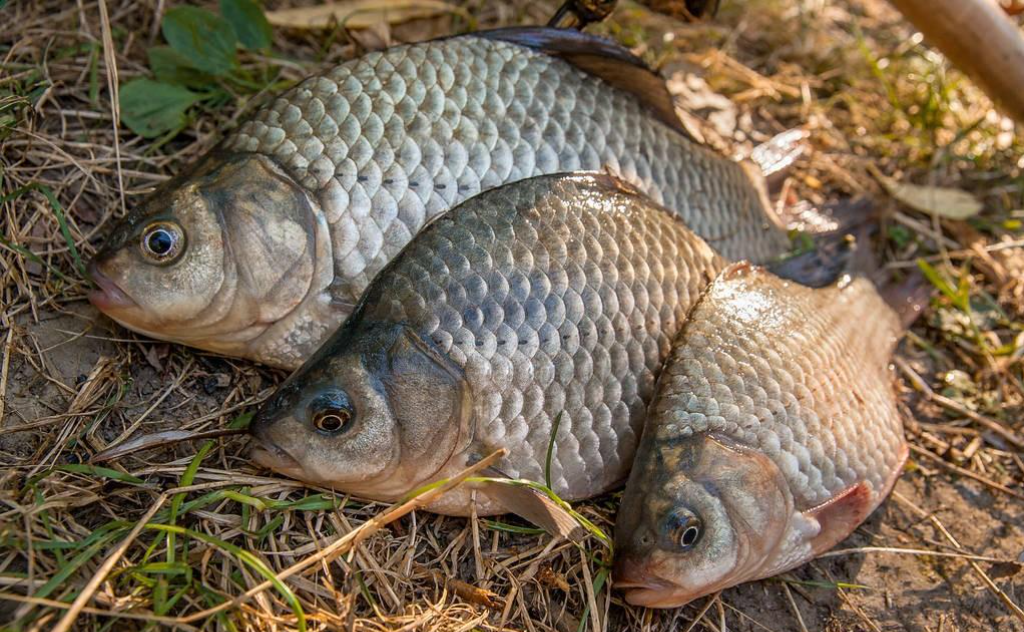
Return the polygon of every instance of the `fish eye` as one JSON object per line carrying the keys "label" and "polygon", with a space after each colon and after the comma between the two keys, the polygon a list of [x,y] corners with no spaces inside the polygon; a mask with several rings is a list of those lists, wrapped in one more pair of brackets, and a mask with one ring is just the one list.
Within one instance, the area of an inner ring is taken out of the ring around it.
{"label": "fish eye", "polygon": [[171,262],[179,256],[184,249],[184,234],[180,226],[171,222],[154,222],[144,229],[141,239],[141,248],[144,256],[153,263],[166,264]]}
{"label": "fish eye", "polygon": [[687,512],[683,515],[678,515],[673,519],[674,525],[671,534],[675,545],[681,550],[686,551],[694,547],[699,540],[703,532],[703,523],[699,518]]}
{"label": "fish eye", "polygon": [[338,432],[345,428],[351,419],[351,412],[345,409],[338,408],[319,411],[313,415],[313,424],[316,429],[322,433],[333,434]]}
{"label": "fish eye", "polygon": [[310,416],[313,427],[322,434],[336,434],[346,429],[351,423],[354,412],[346,394],[342,392],[333,392],[316,397],[310,404]]}

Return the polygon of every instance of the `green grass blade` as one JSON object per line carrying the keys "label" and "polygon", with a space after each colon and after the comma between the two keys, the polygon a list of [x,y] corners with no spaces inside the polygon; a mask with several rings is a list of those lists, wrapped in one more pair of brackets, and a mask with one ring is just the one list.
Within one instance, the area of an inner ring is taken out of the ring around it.
{"label": "green grass blade", "polygon": [[275,573],[253,554],[233,544],[210,535],[174,525],[156,524],[146,524],[145,528],[179,535],[197,540],[218,548],[236,557],[270,582],[290,606],[297,619],[297,626],[300,631],[304,632],[306,628],[304,612],[297,598],[290,588],[278,579]]}
{"label": "green grass blade", "polygon": [[557,433],[563,413],[559,412],[556,416],[553,422],[546,454],[545,467],[545,484],[549,489],[552,488],[551,477],[551,465],[556,437]]}
{"label": "green grass blade", "polygon": [[83,464],[68,464],[58,466],[54,469],[61,471],[84,474],[111,479],[130,484],[144,484],[143,480],[137,477],[109,468],[99,466]]}
{"label": "green grass blade", "polygon": [[[17,198],[32,190],[38,191],[46,198],[57,221],[62,235],[70,252],[76,268],[83,279],[88,279],[84,263],[71,235],[63,207],[51,189],[43,184],[33,183],[18,189],[2,197],[0,201],[6,202]],[[4,243],[10,247],[12,245]]]}

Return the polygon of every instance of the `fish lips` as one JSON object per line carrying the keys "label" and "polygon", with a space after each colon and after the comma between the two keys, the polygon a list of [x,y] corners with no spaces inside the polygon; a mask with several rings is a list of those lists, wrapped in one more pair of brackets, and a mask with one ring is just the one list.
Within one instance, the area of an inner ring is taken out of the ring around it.
{"label": "fish lips", "polygon": [[620,557],[615,564],[613,576],[615,588],[623,590],[626,601],[632,605],[654,608],[666,608],[680,606],[693,599],[685,595],[680,587],[651,575],[646,562],[628,557]]}
{"label": "fish lips", "polygon": [[87,265],[87,273],[97,287],[88,293],[89,301],[103,312],[114,312],[137,307],[137,303],[128,295],[109,277],[101,271],[95,258]]}
{"label": "fish lips", "polygon": [[292,455],[272,441],[258,432],[254,432],[252,436],[253,444],[250,449],[250,458],[258,464],[271,470],[283,473],[293,478],[301,479],[302,468],[298,461]]}

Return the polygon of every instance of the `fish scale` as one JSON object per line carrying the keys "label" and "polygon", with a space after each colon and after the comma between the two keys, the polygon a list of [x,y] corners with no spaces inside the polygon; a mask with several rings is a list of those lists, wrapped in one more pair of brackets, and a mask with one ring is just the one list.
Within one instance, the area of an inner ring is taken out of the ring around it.
{"label": "fish scale", "polygon": [[699,305],[687,327],[684,342],[671,352],[651,412],[655,441],[669,441],[703,432],[720,433],[743,445],[756,446],[776,462],[789,483],[799,511],[823,503],[857,481],[867,481],[880,492],[903,456],[904,442],[886,367],[901,328],[895,314],[884,304],[866,279],[853,280],[850,287],[800,291],[804,305],[775,298],[796,291],[790,283],[756,274],[751,282],[712,293]]}
{"label": "fish scale", "polygon": [[[531,277],[529,283],[519,283],[520,292],[506,298],[506,310],[520,316],[506,328],[499,324],[452,319],[444,326],[424,331],[458,362],[465,362],[469,380],[494,393],[478,409],[483,424],[478,439],[489,445],[506,445],[512,450],[503,471],[513,477],[540,478],[554,417],[563,411],[565,424],[557,437],[553,472],[556,488],[576,497],[580,481],[591,480],[600,486],[622,477],[624,472],[623,453],[630,454],[637,428],[639,401],[652,386],[658,347],[664,348],[666,338],[645,346],[640,339],[613,334],[626,330],[622,322],[617,329],[612,320],[625,320],[615,293],[617,269],[629,270],[649,257],[667,256],[656,248],[644,248],[631,259],[619,254],[617,243],[636,245],[648,235],[623,235],[621,226],[600,225],[594,216],[574,217],[571,211],[547,200],[538,202],[528,198],[510,207],[518,211],[530,210],[522,220],[512,220],[520,256],[511,262],[519,271],[514,276]],[[437,259],[467,260],[468,265],[440,265],[433,267],[445,276],[441,291],[455,312],[472,308],[476,299],[463,290],[469,280],[482,278],[470,271],[490,270],[491,285],[503,285],[504,277],[484,248],[455,239],[435,243],[429,237],[415,245],[407,256],[414,259],[434,252]],[[526,417],[502,406],[500,396],[509,389],[528,389],[536,379],[542,406]],[[468,219],[466,233],[490,236],[502,232],[498,222],[509,222],[509,214]],[[559,267],[562,260],[574,261],[576,267],[591,269],[586,283],[572,288]],[[368,310],[365,317],[417,321],[403,306],[391,303],[389,308]],[[669,324],[653,305],[639,320],[655,321],[671,329],[682,310],[675,310]],[[658,283],[649,269],[640,271],[638,287]],[[414,287],[394,278],[392,290],[404,296]],[[613,432],[612,417],[630,423],[629,433]],[[517,343],[520,352],[510,357],[498,349]],[[570,238],[575,234],[592,236],[587,242]],[[664,282],[671,287],[678,279],[671,273]],[[537,219],[548,214],[551,218],[538,226]],[[440,282],[428,277],[416,283]],[[672,258],[681,253],[669,248]],[[631,285],[621,290],[630,294]]]}
{"label": "fish scale", "polygon": [[908,452],[888,362],[904,325],[868,279],[844,277],[831,286],[813,289],[785,280],[761,268],[740,262],[725,269],[691,311],[661,374],[617,519],[614,579],[630,604],[671,608],[734,585],[771,576],[796,567],[837,544],[863,522],[893,488]]}
{"label": "fish scale", "polygon": [[[420,483],[457,472],[468,461],[504,447],[510,453],[496,466],[506,476],[543,481],[553,426],[558,418],[550,472],[553,489],[565,499],[585,498],[609,489],[627,475],[656,378],[689,309],[726,262],[676,216],[618,180],[602,175],[579,174],[535,177],[483,193],[434,221],[378,276],[345,326],[297,373],[256,419],[256,436],[304,468],[289,474],[378,498],[407,490],[381,491],[394,478],[371,488],[362,480],[348,482],[326,470],[346,459],[307,434],[302,404],[328,385],[355,392],[350,366],[368,366],[368,356],[387,344],[366,342],[382,327],[400,326],[433,346],[467,387],[472,429],[468,444],[435,472],[420,472]],[[456,493],[441,510],[456,513],[468,512],[468,502]],[[502,512],[502,507],[478,500],[480,513]],[[358,419],[347,441],[362,442]],[[397,377],[378,374],[372,379],[388,384]],[[331,456],[319,465],[320,449]],[[417,459],[403,467],[424,467]]]}
{"label": "fish scale", "polygon": [[[757,192],[741,168],[657,122],[638,100],[560,59],[511,43],[469,35],[387,49],[345,63],[282,94],[225,140],[226,150],[272,155],[300,184],[316,193],[332,229],[336,274],[348,283],[346,299],[354,301],[377,272],[432,218],[478,192],[507,182],[545,173],[608,169],[647,193],[653,200],[676,210],[696,233],[708,239],[725,256],[767,260],[785,249],[783,235],[764,231],[764,224],[736,222],[736,214],[764,215]],[[745,225],[749,233],[733,234],[735,225]]]}
{"label": "fish scale", "polygon": [[[682,127],[663,81],[623,48],[600,38],[562,29],[522,28],[498,30],[394,47],[354,59],[305,80],[257,109],[213,150],[156,191],[115,228],[89,268],[98,289],[89,296],[99,308],[126,327],[154,337],[288,369],[298,368],[348,317],[373,278],[433,219],[481,192],[536,176],[585,171],[611,173],[677,214],[696,233],[727,258],[767,262],[788,251],[787,234],[774,223],[760,175],[694,141]],[[164,253],[149,252],[145,239],[155,231],[175,247]]]}

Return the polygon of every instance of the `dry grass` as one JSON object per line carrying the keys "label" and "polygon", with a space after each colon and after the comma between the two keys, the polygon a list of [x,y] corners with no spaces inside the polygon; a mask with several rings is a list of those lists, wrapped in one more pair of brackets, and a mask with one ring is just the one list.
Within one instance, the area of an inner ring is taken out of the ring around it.
{"label": "dry grass", "polygon": [[[1024,602],[1022,492],[1024,312],[1024,182],[1021,138],[971,85],[919,42],[885,3],[875,0],[729,1],[715,25],[680,26],[627,5],[602,30],[632,45],[664,70],[705,124],[709,141],[732,151],[797,125],[810,130],[814,149],[779,186],[780,205],[805,200],[818,204],[853,194],[874,194],[886,212],[876,252],[895,278],[927,261],[945,283],[900,350],[898,386],[915,452],[896,496],[832,556],[811,563],[786,578],[731,590],[678,611],[653,612],[625,607],[606,582],[608,553],[594,537],[580,547],[540,534],[514,519],[464,520],[415,513],[390,521],[385,506],[342,498],[258,471],[246,461],[244,439],[229,437],[141,452],[98,467],[85,464],[94,453],[141,433],[170,428],[210,430],[241,422],[282,374],[137,337],[111,325],[87,305],[80,267],[112,222],[157,182],[205,150],[262,95],[255,89],[201,113],[180,136],[154,143],[113,125],[112,88],[146,72],[145,49],[159,38],[157,10],[171,1],[13,1],[0,12],[0,477],[0,620],[13,629],[44,630],[57,626],[72,604],[81,611],[75,630],[210,629],[307,629],[575,630],[1024,630],[1017,604]],[[387,40],[418,39],[460,28],[456,18],[440,18],[348,38],[345,34],[275,33],[276,57],[243,56],[247,68],[277,67],[285,83]],[[985,212],[967,223],[931,218],[897,206],[883,197],[869,168],[903,180],[963,187],[984,199]],[[487,3],[464,3],[482,26],[542,22],[552,8],[525,2]],[[610,531],[616,503],[613,495],[578,507],[597,526]]]}

